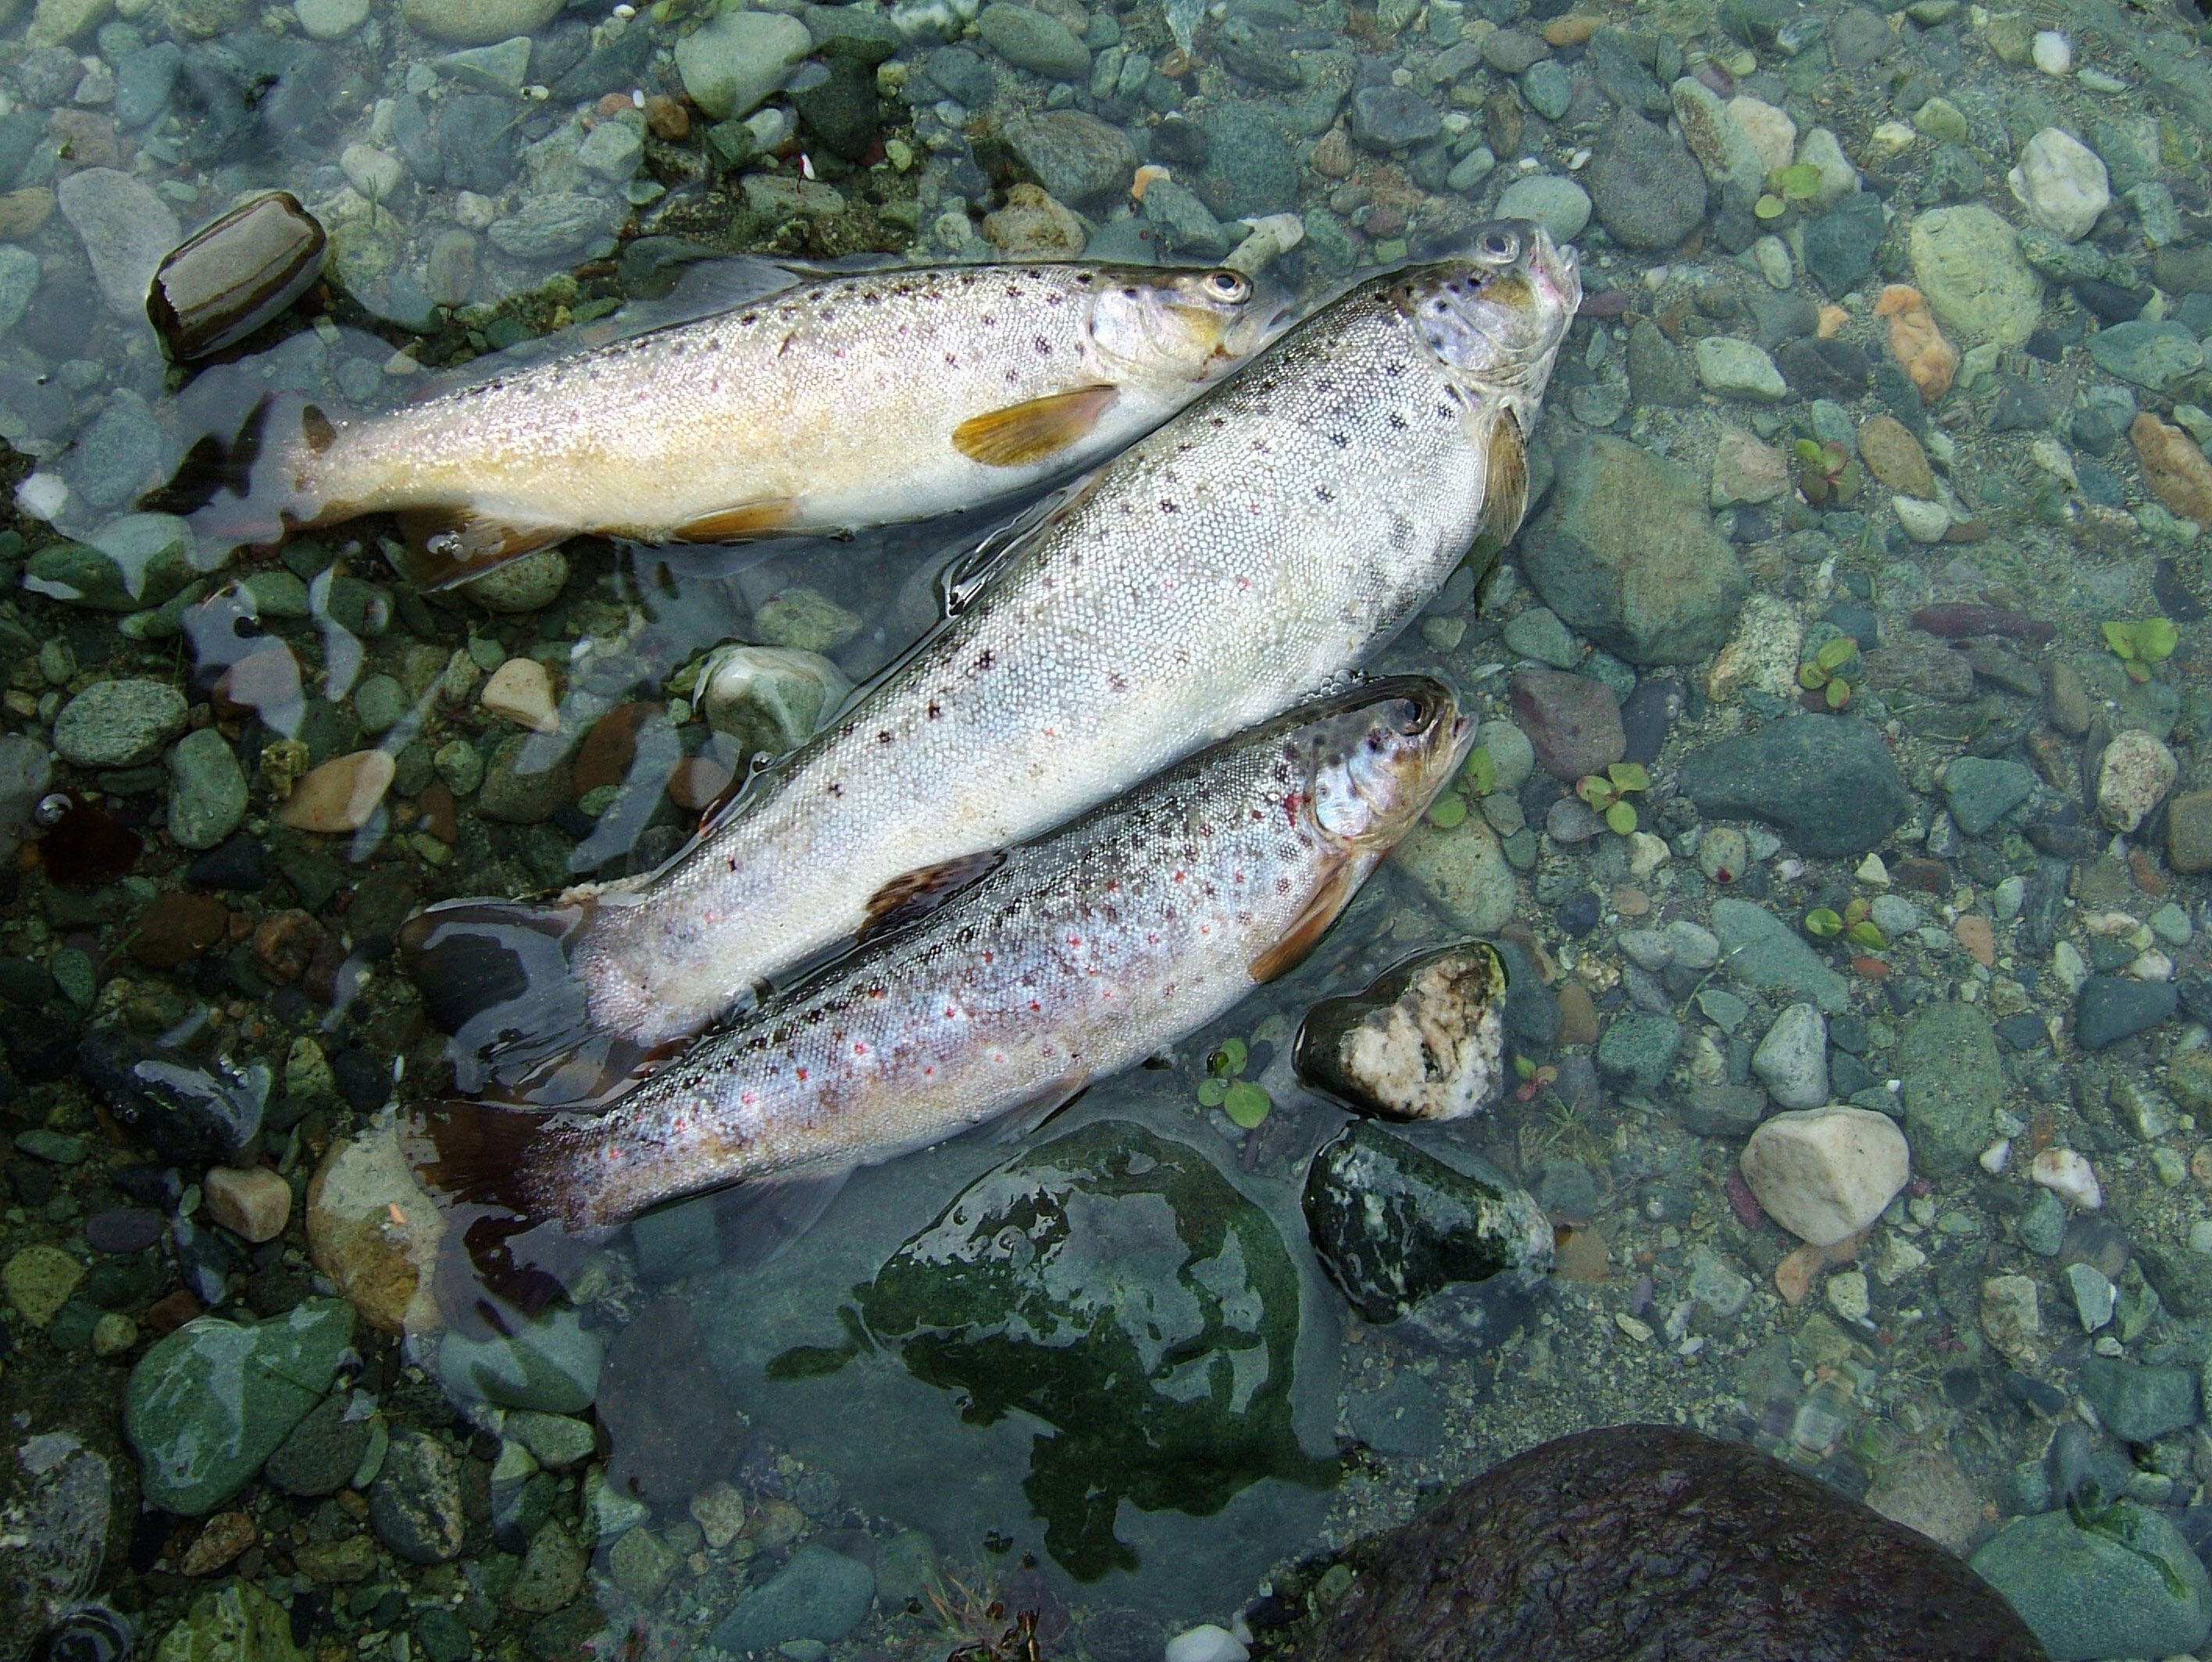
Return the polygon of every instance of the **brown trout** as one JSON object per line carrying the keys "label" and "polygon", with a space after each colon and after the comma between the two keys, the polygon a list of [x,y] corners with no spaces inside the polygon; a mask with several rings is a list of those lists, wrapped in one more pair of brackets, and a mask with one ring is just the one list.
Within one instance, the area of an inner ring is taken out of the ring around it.
{"label": "brown trout", "polygon": [[399,514],[413,549],[406,575],[432,586],[465,579],[520,554],[583,531],[661,542],[721,542],[769,534],[842,531],[976,507],[1103,459],[1170,416],[1259,348],[1283,312],[1239,271],[1047,264],[893,270],[821,276],[710,316],[509,371],[386,411],[334,420],[312,407],[263,420],[277,430],[254,434],[245,504],[215,498],[202,512],[206,525],[323,525],[387,510]]}
{"label": "brown trout", "polygon": [[1464,760],[1472,729],[1443,683],[1404,676],[1311,703],[1196,755],[1038,841],[1009,851],[913,925],[869,944],[714,1034],[599,1113],[553,1113],[464,1101],[418,1108],[404,1144],[428,1189],[447,1199],[583,1234],[606,1229],[660,1202],[735,1183],[806,1183],[896,1156],[1017,1111],[1048,1114],[1081,1090],[1189,1034],[1301,960]]}
{"label": "brown trout", "polygon": [[1340,681],[1415,616],[1475,543],[1503,544],[1525,508],[1527,434],[1580,293],[1574,258],[1532,223],[1486,227],[1469,255],[1365,281],[1289,332],[1234,379],[1100,470],[1073,501],[1002,556],[971,602],[831,725],[753,781],[663,868],[639,879],[574,889],[551,907],[483,900],[448,902],[412,919],[400,943],[434,1019],[455,1037],[464,1088],[551,1103],[589,1099],[787,971],[920,905],[970,860],[1033,837],[1194,751]]}

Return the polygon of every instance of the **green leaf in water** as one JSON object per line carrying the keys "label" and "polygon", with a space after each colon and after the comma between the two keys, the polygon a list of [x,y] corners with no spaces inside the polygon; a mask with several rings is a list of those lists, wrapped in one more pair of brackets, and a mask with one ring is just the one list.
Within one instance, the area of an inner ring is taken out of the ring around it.
{"label": "green leaf in water", "polygon": [[1196,1088],[1196,1099],[1201,1107],[1211,1107],[1221,1106],[1229,1087],[1221,1078],[1210,1077],[1200,1082]]}
{"label": "green leaf in water", "polygon": [[1754,214],[1759,220],[1771,221],[1778,219],[1788,211],[1788,205],[1781,197],[1770,194],[1762,194],[1754,203]]}
{"label": "green leaf in water", "polygon": [[1840,668],[1856,654],[1858,648],[1856,640],[1844,634],[1825,643],[1815,654],[1815,661],[1823,668],[1832,671]]}
{"label": "green leaf in water", "polygon": [[1814,908],[1808,913],[1804,920],[1804,928],[1808,933],[1819,939],[1832,939],[1843,931],[1843,919],[1832,909],[1826,907]]}
{"label": "green leaf in water", "polygon": [[1242,1072],[1247,1062],[1249,1052],[1245,1042],[1240,1038],[1232,1036],[1225,1040],[1208,1058],[1207,1071],[1218,1078],[1233,1077]]}
{"label": "green leaf in water", "polygon": [[1427,813],[1431,822],[1440,828],[1449,829],[1462,824],[1467,817],[1468,809],[1464,798],[1454,792],[1448,792],[1437,798]]}
{"label": "green leaf in water", "polygon": [[1855,942],[1871,949],[1878,950],[1886,948],[1888,943],[1880,928],[1870,920],[1862,920],[1852,925],[1849,931],[1850,937]]}
{"label": "green leaf in water", "polygon": [[1486,748],[1477,746],[1471,751],[1462,769],[1463,775],[1471,784],[1477,797],[1488,795],[1497,788],[1496,764]]}
{"label": "green leaf in water", "polygon": [[1618,834],[1626,836],[1634,832],[1638,825],[1638,815],[1632,805],[1625,801],[1617,801],[1607,809],[1604,817],[1608,827]]}
{"label": "green leaf in water", "polygon": [[1616,792],[1621,792],[1649,791],[1650,783],[1647,769],[1642,764],[1624,761],[1609,765],[1607,773],[1607,777]]}
{"label": "green leaf in water", "polygon": [[1236,1125],[1246,1130],[1255,1129],[1265,1120],[1272,1107],[1271,1099],[1263,1089],[1253,1082],[1239,1080],[1228,1088],[1222,1106],[1225,1113]]}
{"label": "green leaf in water", "polygon": [[1789,201],[1802,201],[1814,197],[1820,189],[1821,175],[1819,167],[1810,163],[1798,163],[1778,170],[1770,178],[1770,183],[1779,195]]}

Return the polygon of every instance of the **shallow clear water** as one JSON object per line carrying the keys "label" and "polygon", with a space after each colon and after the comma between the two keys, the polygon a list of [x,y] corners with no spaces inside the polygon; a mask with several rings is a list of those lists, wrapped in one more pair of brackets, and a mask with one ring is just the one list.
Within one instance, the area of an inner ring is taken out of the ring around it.
{"label": "shallow clear water", "polygon": [[[1583,1426],[1663,1420],[1752,1441],[1963,1554],[2118,1496],[2166,1521],[2158,1587],[2095,1594],[2092,1656],[2200,1653],[2212,1271],[2203,870],[2212,865],[2201,524],[2212,523],[2205,23],[2192,9],[1672,3],[1575,9],[1522,0],[851,7],[617,7],[547,0],[44,0],[0,12],[0,412],[16,513],[0,541],[7,737],[0,739],[0,956],[9,1135],[0,1497],[15,1544],[0,1618],[15,1651],[81,1597],[127,1613],[149,1647],[268,1598],[317,1661],[573,1655],[937,1658],[1034,1617],[1042,1655],[1134,1660],[1521,1449]],[[207,435],[229,444],[265,396],[381,408],[431,383],[711,309],[759,275],[719,258],[1234,260],[1310,301],[1361,271],[1455,248],[1493,213],[1539,217],[1579,246],[1586,289],[1534,444],[1529,522],[1494,574],[1464,570],[1370,667],[1442,676],[1487,727],[1471,770],[1296,974],[1018,1140],[981,1133],[860,1173],[783,1256],[740,1264],[728,1200],[708,1195],[642,1219],[532,1319],[428,1279],[428,1203],[390,1164],[391,1107],[445,1089],[453,1066],[391,948],[420,905],[645,871],[677,851],[746,747],[706,719],[699,661],[726,642],[804,649],[862,687],[939,622],[942,573],[1023,506],[848,539],[661,549],[581,537],[467,589],[418,594],[387,563],[399,527],[370,518],[255,554],[132,509]],[[1451,1287],[1385,1325],[1356,1315],[1316,1258],[1300,1193],[1345,1114],[1291,1076],[1290,1040],[1307,1009],[1471,934],[1511,943],[1504,1100],[1427,1137],[1527,1190],[1558,1230],[1550,1274]],[[216,362],[173,368],[137,300],[161,254],[237,200],[289,190],[331,236],[316,285]],[[1898,1121],[1912,1164],[1824,1252],[1782,1226],[1739,1166],[1759,1119],[1840,1101]],[[125,1124],[85,1035],[167,1048],[191,1092]],[[372,783],[343,831],[294,829],[284,804],[339,759]],[[484,707],[488,678],[520,658],[550,670],[549,731]],[[2071,1536],[2040,1536],[2035,1582],[2084,1576]],[[1264,1088],[1256,1129],[1218,1106],[1237,1075]],[[223,1148],[209,1100],[250,1134]]]}

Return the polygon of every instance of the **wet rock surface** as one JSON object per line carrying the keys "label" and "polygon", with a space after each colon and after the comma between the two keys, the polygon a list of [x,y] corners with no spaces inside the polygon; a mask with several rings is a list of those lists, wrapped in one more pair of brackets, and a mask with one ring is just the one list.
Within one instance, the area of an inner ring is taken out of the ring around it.
{"label": "wet rock surface", "polygon": [[1875,1662],[1939,1657],[2033,1659],[2047,1653],[2001,1598],[1957,1560],[1919,1535],[1748,1449],[1672,1428],[1635,1426],[1581,1434],[1534,1448],[1461,1489],[1419,1521],[1353,1549],[1346,1561],[1356,1571],[1339,1608],[1275,1655],[1347,1662],[1456,1651],[1589,1662],[1648,1654],[1655,1643],[1683,1658],[1771,1659],[1855,1656]]}

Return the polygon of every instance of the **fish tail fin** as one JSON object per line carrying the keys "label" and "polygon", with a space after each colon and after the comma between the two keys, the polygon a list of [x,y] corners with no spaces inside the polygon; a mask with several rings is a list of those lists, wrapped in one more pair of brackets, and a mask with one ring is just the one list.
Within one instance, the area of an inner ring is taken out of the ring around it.
{"label": "fish tail fin", "polygon": [[612,1230],[588,1215],[588,1192],[580,1181],[583,1158],[595,1141],[590,1130],[546,1113],[465,1099],[421,1103],[404,1113],[399,1146],[415,1177],[447,1218],[448,1227],[434,1272],[434,1295],[449,1320],[487,1330],[501,1326],[503,1306],[532,1316],[574,1281],[586,1258]]}
{"label": "fish tail fin", "polygon": [[597,907],[591,899],[551,902],[473,898],[427,907],[403,925],[397,940],[401,966],[420,992],[430,1020],[453,1038],[450,1051],[462,1089],[531,1104],[572,1106],[600,1102],[628,1086],[666,1051],[605,1028],[593,1019],[589,988],[575,969],[572,956]]}
{"label": "fish tail fin", "polygon": [[184,516],[201,540],[237,547],[273,547],[283,542],[293,528],[316,520],[321,506],[306,477],[311,464],[335,440],[336,428],[319,407],[295,395],[264,394],[254,402],[234,433],[204,432],[194,441],[169,479],[139,498],[138,508]]}

